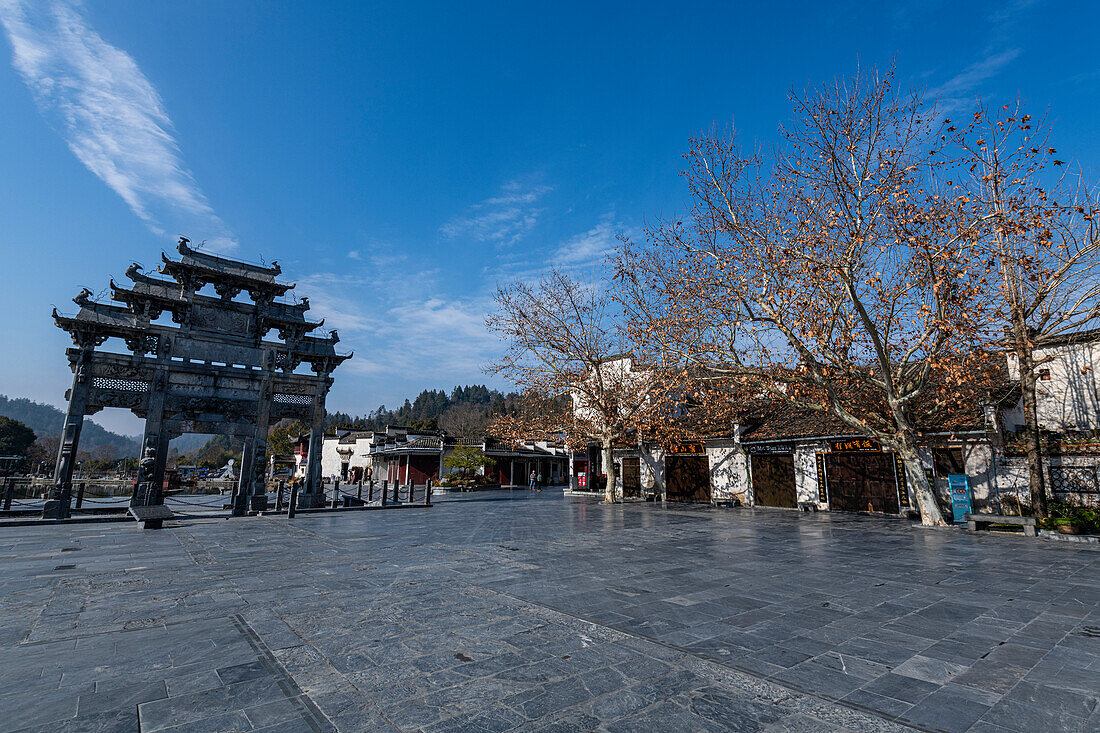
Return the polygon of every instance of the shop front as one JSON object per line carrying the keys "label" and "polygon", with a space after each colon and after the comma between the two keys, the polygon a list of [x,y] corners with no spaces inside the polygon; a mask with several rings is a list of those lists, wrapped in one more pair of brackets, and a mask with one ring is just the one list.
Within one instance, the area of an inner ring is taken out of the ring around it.
{"label": "shop front", "polygon": [[798,508],[794,457],[791,445],[754,445],[749,449],[751,464],[751,480],[754,505],[760,506],[784,508]]}
{"label": "shop front", "polygon": [[709,461],[704,444],[699,441],[671,446],[665,452],[666,498],[671,501],[710,502],[712,497]]}
{"label": "shop front", "polygon": [[884,452],[878,441],[865,438],[828,439],[829,452],[823,455],[825,486],[825,494],[830,509],[843,511],[897,514],[903,509],[908,509],[909,502],[901,463],[894,452]]}

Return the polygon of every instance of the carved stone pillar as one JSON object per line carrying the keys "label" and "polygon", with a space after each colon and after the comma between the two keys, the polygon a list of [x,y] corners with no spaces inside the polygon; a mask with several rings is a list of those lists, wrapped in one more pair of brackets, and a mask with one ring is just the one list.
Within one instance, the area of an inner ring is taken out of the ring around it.
{"label": "carved stone pillar", "polygon": [[162,426],[156,445],[156,459],[150,484],[146,497],[146,504],[151,505],[162,505],[164,501],[163,491],[165,471],[169,448],[169,444],[173,436],[166,426]]}
{"label": "carved stone pillar", "polygon": [[72,480],[87,401],[92,379],[92,362],[93,348],[91,344],[82,344],[74,370],[74,378],[69,394],[69,401],[61,437],[53,484],[43,509],[43,518],[61,519],[70,516]]}
{"label": "carved stone pillar", "polygon": [[274,365],[273,353],[265,351],[263,367],[265,374],[257,404],[256,420],[252,445],[252,455],[248,496],[250,509],[254,511],[266,511],[267,507],[266,476],[268,459],[267,454],[267,441],[273,395],[272,384]]}
{"label": "carved stone pillar", "polygon": [[306,485],[306,492],[304,496],[298,497],[303,506],[315,507],[323,505],[325,497],[324,487],[321,472],[321,456],[323,444],[325,409],[325,399],[329,384],[326,374],[318,386],[314,400],[310,439],[307,458]]}
{"label": "carved stone pillar", "polygon": [[[149,387],[148,401],[146,407],[146,420],[139,461],[139,470],[130,502],[130,506],[145,506],[163,503],[162,490],[170,436],[164,421],[164,408],[167,389],[167,376],[164,371],[158,371]],[[151,463],[146,463],[146,458],[152,458]]]}
{"label": "carved stone pillar", "polygon": [[252,482],[254,463],[254,441],[250,438],[244,441],[237,489],[233,496],[232,511],[232,516],[244,516],[247,511],[249,495]]}

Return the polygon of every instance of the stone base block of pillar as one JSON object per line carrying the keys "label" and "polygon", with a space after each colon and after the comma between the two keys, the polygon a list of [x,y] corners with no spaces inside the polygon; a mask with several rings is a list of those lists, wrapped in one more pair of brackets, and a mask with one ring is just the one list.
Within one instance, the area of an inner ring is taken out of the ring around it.
{"label": "stone base block of pillar", "polygon": [[44,519],[63,519],[69,517],[69,511],[68,502],[57,499],[49,499],[45,501],[42,517]]}
{"label": "stone base block of pillar", "polygon": [[317,492],[312,494],[306,493],[299,493],[298,498],[298,508],[307,509],[324,507],[327,502],[325,493]]}
{"label": "stone base block of pillar", "polygon": [[269,505],[268,498],[265,493],[264,495],[254,495],[251,497],[250,508],[251,511],[260,512],[268,511]]}

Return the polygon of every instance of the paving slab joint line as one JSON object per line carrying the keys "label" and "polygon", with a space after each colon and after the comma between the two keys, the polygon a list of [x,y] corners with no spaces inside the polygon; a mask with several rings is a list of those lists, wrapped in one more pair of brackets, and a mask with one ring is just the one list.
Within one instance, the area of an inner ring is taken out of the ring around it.
{"label": "paving slab joint line", "polygon": [[159,621],[158,623],[130,628],[114,628],[101,631],[90,631],[77,635],[17,642],[14,647],[29,647],[105,636],[113,634],[125,634],[146,631],[158,628],[167,628],[207,621],[217,620],[226,618],[223,614],[214,611],[210,616],[199,616],[173,621]]}
{"label": "paving slab joint line", "polygon": [[805,695],[828,704],[837,705],[897,726],[927,733],[936,732],[892,717],[882,715],[871,709],[839,699],[835,699],[793,687],[779,679],[716,660],[701,657],[692,650],[652,638],[638,633],[610,627],[547,604],[532,601],[503,591],[474,584],[469,586],[485,593],[502,596],[517,602],[545,610],[580,622],[588,626],[595,627],[607,633],[630,637],[676,651],[686,655],[704,665],[716,665],[730,671],[773,684],[795,695]]}
{"label": "paving slab joint line", "polygon": [[337,729],[302,690],[276,659],[255,631],[240,614],[234,614],[234,624],[260,658],[261,663],[276,681],[289,702],[299,709],[303,720],[308,724],[313,733],[336,733]]}

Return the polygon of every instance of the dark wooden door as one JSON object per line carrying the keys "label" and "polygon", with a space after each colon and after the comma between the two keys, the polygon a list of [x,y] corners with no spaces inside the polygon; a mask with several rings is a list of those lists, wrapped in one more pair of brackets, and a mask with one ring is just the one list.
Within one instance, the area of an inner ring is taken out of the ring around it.
{"label": "dark wooden door", "polygon": [[832,454],[826,456],[826,469],[830,509],[846,511],[898,513],[899,507],[894,465],[894,455],[886,453],[869,454]]}
{"label": "dark wooden door", "polygon": [[667,495],[668,500],[707,502],[711,500],[709,469],[709,462],[706,456],[691,456],[666,456],[666,473]]}
{"label": "dark wooden door", "polygon": [[755,504],[762,506],[790,508],[797,508],[793,455],[752,455],[752,483]]}
{"label": "dark wooden door", "polygon": [[623,493],[624,497],[641,497],[641,489],[640,461],[638,457],[623,457],[621,467],[622,473]]}

